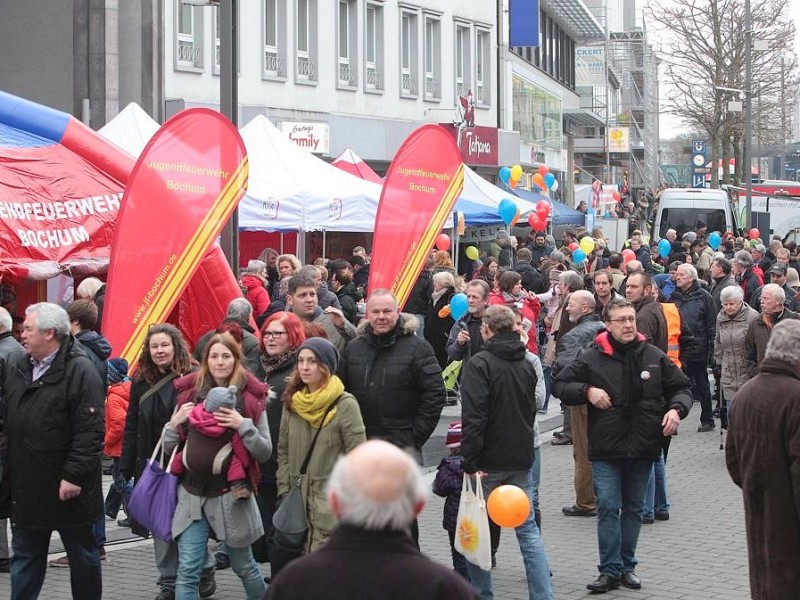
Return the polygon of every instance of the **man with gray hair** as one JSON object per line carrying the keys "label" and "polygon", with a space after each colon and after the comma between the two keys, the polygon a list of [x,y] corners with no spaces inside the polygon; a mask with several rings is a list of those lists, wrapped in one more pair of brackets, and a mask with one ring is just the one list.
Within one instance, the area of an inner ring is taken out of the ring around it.
{"label": "man with gray hair", "polygon": [[[246,298],[235,298],[229,302],[227,309],[226,316],[219,327],[229,324],[236,324],[241,328],[243,336],[242,343],[242,351],[244,355],[244,364],[247,369],[261,379],[263,374],[263,367],[261,366],[259,340],[255,333],[255,329],[251,326],[252,306]],[[196,360],[202,361],[203,353],[208,342],[216,332],[218,328],[205,333],[198,341],[193,353]]]}
{"label": "man with gray hair", "polygon": [[755,271],[756,265],[751,254],[745,250],[741,250],[735,253],[733,260],[733,273],[737,281],[741,286],[744,292],[744,301],[757,310],[759,309],[758,304],[754,305],[753,299],[753,295],[760,286],[763,285],[763,273]]}
{"label": "man with gray hair", "polygon": [[778,323],[786,319],[793,320],[800,319],[800,315],[790,310],[785,307],[785,293],[782,287],[776,284],[768,284],[762,287],[760,302],[761,313],[760,318],[753,320],[748,327],[745,338],[745,344],[751,377],[755,376],[763,359],[772,330]]}
{"label": "man with gray hair", "polygon": [[58,531],[69,559],[73,598],[100,599],[103,593],[99,551],[92,529],[93,521],[102,515],[101,476],[101,457],[103,444],[105,387],[92,363],[70,333],[70,321],[66,311],[56,304],[38,303],[27,308],[22,337],[25,352],[9,355],[3,364],[0,376],[3,392],[3,487],[4,511],[9,511],[12,519],[11,599],[27,600],[38,598],[45,576],[49,543],[53,529]]}
{"label": "man with gray hair", "polygon": [[759,599],[787,600],[796,598],[800,587],[800,516],[797,509],[797,501],[800,484],[797,450],[800,446],[800,379],[800,320],[786,320],[774,325],[757,375],[742,386],[736,396],[735,408],[730,419],[726,448],[726,465],[732,480],[742,489],[747,534],[751,597]]}
{"label": "man with gray hair", "polygon": [[700,286],[696,269],[690,264],[681,264],[676,271],[676,289],[673,293],[673,300],[680,313],[681,320],[694,335],[681,337],[680,359],[685,373],[692,380],[692,390],[701,403],[701,412],[699,432],[708,432],[715,430],[715,424],[710,393],[709,379],[707,370],[709,366],[713,367],[714,343],[716,332],[716,320],[717,312],[712,298],[708,292]]}
{"label": "man with gray hair", "polygon": [[339,522],[328,543],[320,550],[289,563],[272,582],[265,596],[266,600],[314,600],[318,599],[403,600],[410,598],[422,600],[472,600],[476,598],[468,583],[459,575],[422,555],[408,535],[408,528],[425,505],[427,490],[419,470],[411,457],[387,442],[375,440],[363,443],[348,454],[339,458],[328,480],[328,501]]}

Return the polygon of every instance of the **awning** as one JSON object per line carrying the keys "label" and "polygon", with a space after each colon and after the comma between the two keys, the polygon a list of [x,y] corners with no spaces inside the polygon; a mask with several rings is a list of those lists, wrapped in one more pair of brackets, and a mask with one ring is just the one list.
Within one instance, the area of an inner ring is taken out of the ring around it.
{"label": "awning", "polygon": [[605,122],[598,114],[587,108],[574,108],[572,109],[563,109],[563,114],[564,118],[568,118],[576,124],[580,126],[589,127],[601,127],[605,126]]}
{"label": "awning", "polygon": [[558,19],[562,27],[580,39],[597,39],[605,37],[604,29],[582,0],[542,0],[542,7],[545,11],[553,13]]}

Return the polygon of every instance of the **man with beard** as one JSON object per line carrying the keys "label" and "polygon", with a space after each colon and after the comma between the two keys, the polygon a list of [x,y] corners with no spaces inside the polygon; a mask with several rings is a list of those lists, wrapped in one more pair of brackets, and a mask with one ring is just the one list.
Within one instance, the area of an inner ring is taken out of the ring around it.
{"label": "man with beard", "polygon": [[466,291],[468,306],[468,312],[457,321],[451,329],[446,346],[448,356],[450,360],[462,360],[462,372],[472,356],[483,349],[483,340],[480,333],[484,312],[487,306],[490,290],[488,284],[482,280],[474,280],[468,284]]}
{"label": "man with beard", "polygon": [[595,308],[596,314],[601,315],[606,304],[612,299],[620,296],[613,286],[611,274],[606,270],[594,271],[593,277]]}
{"label": "man with beard", "polygon": [[545,233],[542,231],[537,231],[534,236],[534,241],[526,246],[532,253],[531,263],[535,268],[539,268],[541,266],[542,262],[549,258],[554,248],[547,244]]}
{"label": "man with beard", "polygon": [[[557,346],[556,361],[553,366],[554,375],[574,362],[582,350],[590,344],[600,330],[604,330],[604,325],[595,311],[595,300],[591,293],[585,290],[578,290],[571,293],[565,309],[573,326],[567,333],[560,337]],[[587,425],[586,404],[570,408],[573,446],[575,501],[573,505],[562,508],[562,513],[567,516],[595,516],[597,506],[592,479],[591,464],[588,458]]]}
{"label": "man with beard", "polygon": [[750,366],[750,376],[754,378],[763,359],[772,330],[778,323],[786,319],[800,319],[799,314],[789,310],[785,307],[785,294],[783,288],[775,284],[766,284],[762,290],[760,304],[761,316],[750,323],[748,327],[745,339],[745,345],[747,353],[747,359]]}
{"label": "man with beard", "polygon": [[637,322],[637,331],[646,336],[651,343],[663,352],[667,352],[667,324],[662,310],[655,298],[652,291],[653,285],[651,278],[644,273],[638,272],[630,275],[626,289],[626,298],[635,307]]}

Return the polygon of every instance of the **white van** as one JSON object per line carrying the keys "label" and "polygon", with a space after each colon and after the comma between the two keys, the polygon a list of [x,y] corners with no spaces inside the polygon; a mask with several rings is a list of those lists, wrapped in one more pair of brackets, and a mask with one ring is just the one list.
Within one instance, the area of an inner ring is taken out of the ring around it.
{"label": "white van", "polygon": [[663,191],[660,199],[657,213],[652,232],[651,243],[657,243],[666,233],[670,229],[676,229],[679,241],[685,232],[697,230],[699,221],[705,222],[708,233],[715,231],[722,233],[726,231],[738,232],[738,226],[735,211],[731,205],[726,191],[719,189],[687,188],[669,188]]}

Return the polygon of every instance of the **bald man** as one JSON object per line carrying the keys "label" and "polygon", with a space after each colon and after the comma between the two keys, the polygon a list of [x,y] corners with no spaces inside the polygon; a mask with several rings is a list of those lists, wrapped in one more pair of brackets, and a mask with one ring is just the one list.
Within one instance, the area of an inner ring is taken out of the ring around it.
{"label": "bald man", "polygon": [[[605,329],[600,317],[595,311],[596,303],[593,295],[584,289],[571,293],[566,309],[574,327],[558,341],[555,363],[553,367],[554,376],[574,362],[582,350],[589,347],[599,333]],[[587,517],[596,516],[597,504],[593,486],[592,465],[588,458],[587,419],[587,408],[585,404],[571,408],[574,469],[574,484],[576,499],[573,505],[562,508],[562,513],[567,516],[582,516]]]}
{"label": "bald man", "polygon": [[266,600],[353,600],[405,600],[409,598],[424,600],[478,600],[469,584],[459,575],[422,555],[409,535],[410,525],[425,505],[427,490],[415,461],[405,452],[385,441],[373,440],[360,445],[337,461],[328,482],[328,501],[340,524],[324,547],[287,565],[272,582],[265,596]]}

